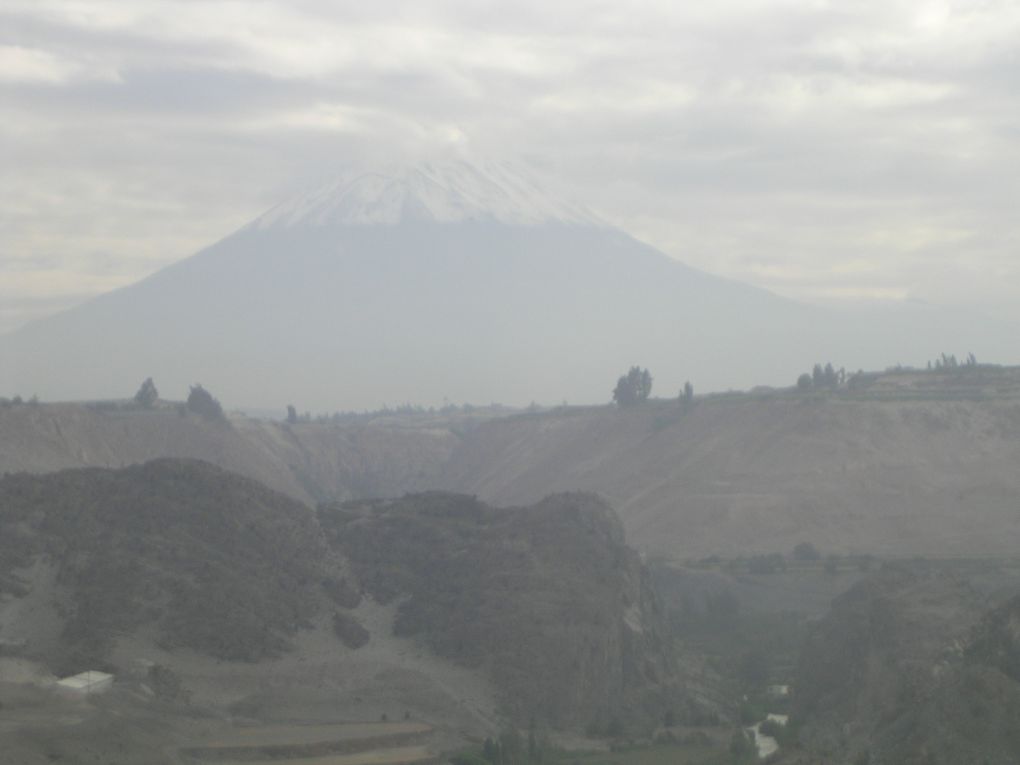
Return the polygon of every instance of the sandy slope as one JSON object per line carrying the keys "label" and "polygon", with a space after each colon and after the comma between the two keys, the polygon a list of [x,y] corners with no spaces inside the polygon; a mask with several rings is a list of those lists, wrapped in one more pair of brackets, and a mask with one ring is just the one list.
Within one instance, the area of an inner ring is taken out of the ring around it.
{"label": "sandy slope", "polygon": [[993,400],[876,399],[743,396],[699,401],[687,411],[675,402],[650,403],[629,412],[608,408],[551,416],[520,417],[489,423],[470,435],[454,454],[441,480],[445,486],[475,493],[497,504],[529,503],[554,490],[583,489],[604,495],[623,517],[630,543],[651,553],[679,558],[717,553],[789,552],[798,541],[811,541],[824,551],[894,554],[1013,555],[1020,546],[1020,523],[1017,518],[1020,477],[1020,401],[1012,398]]}
{"label": "sandy slope", "polygon": [[154,411],[102,409],[84,404],[27,405],[0,407],[0,473],[22,471],[40,473],[75,467],[120,467],[162,457],[185,457],[205,460],[252,478],[308,504],[318,499],[393,495],[416,489],[446,461],[457,439],[447,427],[424,425],[409,427],[400,423],[328,425],[284,423],[231,416],[229,424],[208,422],[194,415],[183,416],[169,403]]}

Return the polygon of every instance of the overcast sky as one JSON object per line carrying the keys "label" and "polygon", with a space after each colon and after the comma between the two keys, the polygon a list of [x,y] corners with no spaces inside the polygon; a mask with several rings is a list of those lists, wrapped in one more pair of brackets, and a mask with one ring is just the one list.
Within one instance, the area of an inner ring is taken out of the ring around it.
{"label": "overcast sky", "polygon": [[756,284],[800,300],[913,299],[968,305],[1020,320],[1020,4],[1016,0],[712,2],[344,2],[319,0],[2,0],[0,24],[0,331],[139,278],[226,235],[274,203],[365,156],[430,155],[451,145],[529,165],[557,189],[667,253],[704,270]]}

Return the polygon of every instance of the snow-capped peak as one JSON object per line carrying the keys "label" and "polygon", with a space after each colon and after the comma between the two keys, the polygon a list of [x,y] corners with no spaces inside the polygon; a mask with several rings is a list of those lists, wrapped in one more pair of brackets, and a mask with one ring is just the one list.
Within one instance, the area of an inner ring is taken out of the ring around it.
{"label": "snow-capped peak", "polygon": [[354,172],[273,208],[252,223],[255,228],[340,225],[392,225],[404,222],[451,223],[465,221],[493,221],[507,224],[528,225],[559,223],[604,226],[593,213],[548,194],[525,173],[504,163],[472,163],[462,160],[439,162],[427,162],[392,168]]}

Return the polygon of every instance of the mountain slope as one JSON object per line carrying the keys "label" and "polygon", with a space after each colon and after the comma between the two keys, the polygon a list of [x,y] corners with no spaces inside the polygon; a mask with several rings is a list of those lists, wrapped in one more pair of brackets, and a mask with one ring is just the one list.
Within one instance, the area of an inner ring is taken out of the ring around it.
{"label": "mountain slope", "polygon": [[704,390],[784,381],[812,360],[834,358],[851,367],[879,367],[948,347],[1000,358],[1011,347],[1004,332],[986,323],[917,306],[900,313],[840,315],[791,303],[769,293],[691,269],[559,200],[507,169],[452,163],[361,174],[287,202],[217,244],[138,283],[29,326],[0,341],[0,388],[50,400],[128,395],[146,375],[174,391],[200,380],[222,399],[242,405],[279,408],[290,402],[314,410],[373,408],[385,403],[459,401],[511,403],[606,400],[617,375],[636,362],[651,367],[661,390],[676,390],[690,377]]}

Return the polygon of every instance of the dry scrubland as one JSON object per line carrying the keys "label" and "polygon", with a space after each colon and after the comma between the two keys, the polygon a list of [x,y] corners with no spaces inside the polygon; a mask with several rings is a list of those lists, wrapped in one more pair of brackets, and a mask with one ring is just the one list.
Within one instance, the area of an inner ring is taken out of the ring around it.
{"label": "dry scrubland", "polygon": [[676,559],[721,554],[787,552],[799,541],[809,541],[825,551],[890,555],[1011,555],[1020,548],[1020,527],[1015,522],[1020,481],[1020,401],[882,401],[829,398],[742,396],[699,401],[687,412],[674,403],[651,403],[637,411],[583,411],[557,417],[520,418],[490,423],[470,435],[445,468],[442,483],[502,503],[527,503],[547,492],[571,486],[602,494],[621,514],[631,543],[650,553]]}

